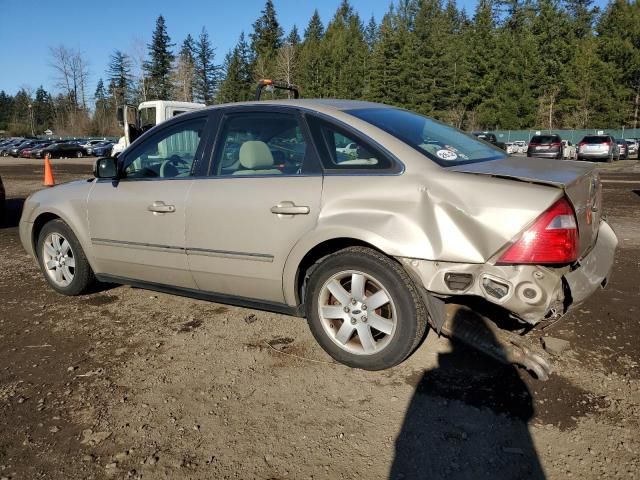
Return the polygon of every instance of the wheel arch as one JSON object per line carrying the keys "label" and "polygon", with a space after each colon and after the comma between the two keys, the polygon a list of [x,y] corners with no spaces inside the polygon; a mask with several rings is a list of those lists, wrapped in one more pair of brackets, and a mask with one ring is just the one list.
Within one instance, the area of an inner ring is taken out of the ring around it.
{"label": "wheel arch", "polygon": [[381,243],[370,237],[365,239],[363,235],[344,234],[324,237],[311,241],[301,242],[296,245],[287,260],[284,271],[283,282],[285,301],[290,306],[301,306],[304,302],[304,286],[310,270],[319,260],[330,254],[349,247],[358,246],[370,248],[390,257]]}
{"label": "wheel arch", "polygon": [[51,209],[47,209],[36,214],[34,218],[30,234],[30,241],[35,257],[38,258],[37,244],[40,233],[45,225],[51,221],[56,220],[62,220],[71,230],[80,244],[89,263],[92,269],[95,268],[90,254],[90,246],[85,244],[85,236],[80,233],[73,222],[67,216],[56,210]]}

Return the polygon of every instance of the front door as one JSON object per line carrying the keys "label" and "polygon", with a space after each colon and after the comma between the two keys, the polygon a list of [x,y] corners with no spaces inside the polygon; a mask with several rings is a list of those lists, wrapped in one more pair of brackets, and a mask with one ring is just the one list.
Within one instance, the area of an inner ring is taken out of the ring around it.
{"label": "front door", "polygon": [[195,180],[189,195],[186,224],[186,245],[189,264],[197,286],[205,291],[278,303],[284,302],[282,278],[285,260],[298,240],[315,227],[319,211],[323,177],[309,166],[313,156],[299,118],[295,113],[278,113],[254,112],[225,115],[222,120],[213,162],[209,177]]}
{"label": "front door", "polygon": [[94,251],[96,272],[123,278],[187,288],[196,288],[189,270],[185,249],[185,232],[186,202],[189,190],[193,183],[192,174],[197,159],[202,155],[206,117],[202,117],[171,124],[125,154],[121,160],[119,181],[98,180],[91,191],[88,201],[88,214],[90,233]]}

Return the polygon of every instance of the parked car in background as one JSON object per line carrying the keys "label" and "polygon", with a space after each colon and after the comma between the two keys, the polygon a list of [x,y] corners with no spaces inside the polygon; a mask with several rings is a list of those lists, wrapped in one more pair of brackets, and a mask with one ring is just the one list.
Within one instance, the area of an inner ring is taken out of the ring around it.
{"label": "parked car in background", "polygon": [[[602,218],[600,174],[592,165],[559,163],[553,160],[516,158],[459,130],[413,112],[375,103],[331,99],[260,101],[212,107],[177,116],[147,131],[116,158],[101,158],[95,162],[93,182],[84,179],[37,192],[25,200],[19,230],[23,247],[36,259],[48,284],[60,294],[79,295],[96,279],[307,317],[314,338],[333,358],[349,366],[372,370],[389,368],[405,360],[422,341],[428,327],[456,336],[447,320],[443,298],[501,306],[526,326],[557,318],[607,284],[618,239]],[[337,150],[344,137],[357,145],[355,158],[348,158]],[[531,368],[545,379],[545,368],[538,363]],[[515,350],[535,363],[524,350]],[[493,341],[485,350],[496,352]],[[482,342],[467,340],[480,349]],[[505,341],[506,349],[519,348]],[[225,155],[229,145],[235,154]]]}
{"label": "parked car in background", "polygon": [[85,142],[82,142],[81,145],[86,149],[88,154],[89,154],[88,149],[92,147],[101,143],[105,142],[105,140],[103,139],[92,139],[94,140],[89,140]]}
{"label": "parked car in background", "polygon": [[110,156],[113,145],[113,143],[108,141],[102,141],[98,143],[95,143],[88,147],[86,149],[87,156],[98,156],[96,157],[105,156]]}
{"label": "parked car in background", "polygon": [[628,145],[625,139],[616,139],[616,142],[618,146],[619,154],[619,159],[622,160],[626,160],[628,157]]}
{"label": "parked car in background", "polygon": [[611,162],[619,159],[619,152],[618,145],[615,139],[610,135],[588,135],[583,138],[578,145],[577,160],[591,160]]}
{"label": "parked car in background", "polygon": [[527,143],[524,141],[518,140],[520,141],[515,141],[513,142],[514,144],[517,148],[517,153],[525,154],[527,151]]}
{"label": "parked car in background", "polygon": [[506,150],[506,146],[504,142],[499,142],[495,134],[490,132],[472,132],[472,135],[493,145],[503,150]]}
{"label": "parked car in background", "polygon": [[42,144],[46,143],[46,141],[38,140],[27,140],[18,145],[15,146],[10,149],[9,154],[14,157],[18,157],[21,156],[22,151],[29,148],[36,147]]}
{"label": "parked car in background", "polygon": [[556,159],[563,159],[563,146],[561,137],[556,134],[544,134],[542,135],[536,135],[532,137],[528,145],[527,153],[527,157],[534,157]]}
{"label": "parked car in background", "polygon": [[44,158],[44,153],[46,149],[47,148],[52,145],[60,143],[65,143],[65,141],[63,140],[55,140],[46,144],[40,145],[31,149],[31,158]]}
{"label": "parked car in background", "polygon": [[13,146],[23,142],[26,140],[22,137],[16,137],[12,138],[6,139],[1,142],[0,143],[0,153],[4,152]]}
{"label": "parked car in background", "polygon": [[336,150],[337,152],[342,153],[349,156],[355,156],[357,152],[357,144],[353,143],[349,143],[342,147],[337,147]]}
{"label": "parked car in background", "polygon": [[628,156],[629,158],[634,157],[638,158],[639,143],[637,139],[624,139],[627,141],[628,149]]}
{"label": "parked car in background", "polygon": [[505,150],[507,154],[512,154],[517,153],[518,149],[517,148],[513,142],[506,142],[505,145]]}
{"label": "parked car in background", "polygon": [[25,148],[20,151],[20,157],[25,158],[36,158],[32,156],[34,150],[38,149],[39,148],[45,148],[51,144],[50,142],[46,142],[44,143],[39,143],[35,144],[32,146]]}
{"label": "parked car in background", "polygon": [[42,151],[42,155],[49,154],[50,158],[74,158],[72,157],[81,158],[86,156],[86,150],[82,146],[77,143],[73,141],[68,142],[51,144]]}
{"label": "parked car in background", "polygon": [[576,159],[577,155],[577,151],[576,146],[573,145],[571,141],[565,140],[563,138],[562,142],[563,150],[563,159],[574,160]]}

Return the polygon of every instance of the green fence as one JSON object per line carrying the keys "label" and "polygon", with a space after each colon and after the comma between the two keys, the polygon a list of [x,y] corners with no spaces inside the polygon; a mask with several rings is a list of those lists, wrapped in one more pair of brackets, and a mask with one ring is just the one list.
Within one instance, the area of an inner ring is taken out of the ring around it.
{"label": "green fence", "polygon": [[604,134],[610,134],[616,138],[640,138],[640,129],[594,129],[572,130],[546,130],[498,130],[494,132],[500,142],[511,142],[521,140],[528,142],[534,135],[541,134],[547,134],[551,133],[560,135],[562,139],[568,140],[575,144],[579,142],[585,135]]}

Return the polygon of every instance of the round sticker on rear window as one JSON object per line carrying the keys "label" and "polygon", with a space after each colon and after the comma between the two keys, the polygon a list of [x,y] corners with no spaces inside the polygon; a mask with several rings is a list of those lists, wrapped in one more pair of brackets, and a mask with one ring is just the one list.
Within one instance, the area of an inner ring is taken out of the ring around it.
{"label": "round sticker on rear window", "polygon": [[443,150],[438,150],[436,153],[437,156],[442,159],[448,161],[452,161],[457,159],[458,158],[457,154],[451,151],[446,149],[441,149]]}

